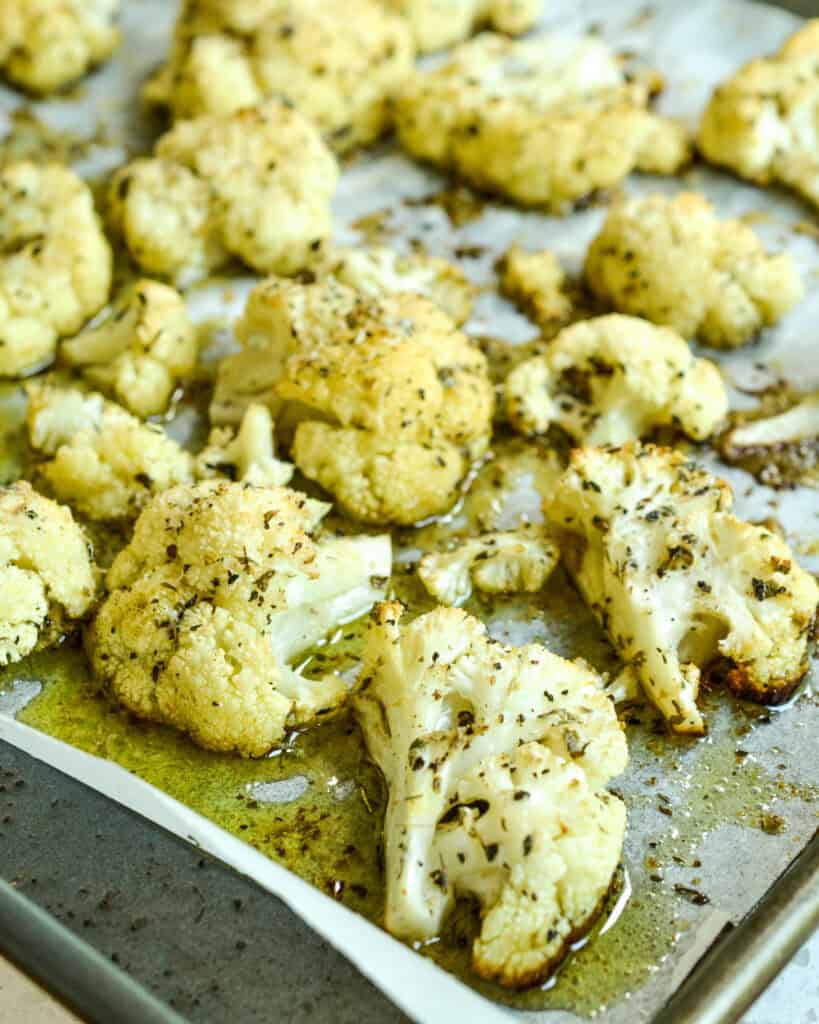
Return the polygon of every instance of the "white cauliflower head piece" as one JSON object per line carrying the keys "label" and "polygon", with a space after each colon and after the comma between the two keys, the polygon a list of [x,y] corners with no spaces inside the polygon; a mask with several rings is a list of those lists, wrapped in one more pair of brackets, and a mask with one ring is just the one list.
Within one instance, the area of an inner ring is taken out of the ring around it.
{"label": "white cauliflower head piece", "polygon": [[555,254],[547,250],[528,251],[514,244],[502,257],[499,267],[499,284],[501,293],[512,301],[540,327],[548,328],[565,321],[572,317],[573,303],[567,288],[566,274]]}
{"label": "white cauliflower head piece", "polygon": [[0,0],[0,68],[9,81],[35,94],[47,94],[58,90],[82,77],[95,65],[106,59],[119,46],[120,34],[117,24],[121,0]]}
{"label": "white cauliflower head piece", "polygon": [[412,68],[414,49],[409,26],[374,0],[346,0],[342,5],[316,0],[281,0],[273,5],[243,1],[227,4],[218,0],[188,0],[179,16],[169,62],[143,91],[147,102],[170,107],[176,118],[231,114],[275,96],[283,98],[314,123],[332,148],[341,153],[373,141],[384,132],[390,121],[389,99]]}
{"label": "white cauliflower head piece", "polygon": [[335,674],[315,681],[304,677],[293,667],[293,662],[339,625],[360,617],[383,595],[392,569],[389,536],[319,537],[316,530],[329,507],[284,487],[260,487],[223,480],[173,488],[154,499],[137,519],[131,544],[117,556],[107,576],[108,595],[88,634],[88,648],[95,673],[111,695],[140,717],[167,723],[186,732],[203,747],[261,757],[281,739],[288,724],[306,724],[343,701],[348,690]]}
{"label": "white cauliflower head piece", "polygon": [[770,704],[780,703],[790,695],[806,671],[808,636],[819,596],[818,584],[796,562],[786,542],[766,529],[740,520],[731,513],[732,496],[728,485],[688,462],[680,452],[630,443],[620,448],[574,449],[568,468],[545,510],[554,527],[562,532],[564,560],[586,602],[599,618],[625,663],[625,672],[636,679],[676,732],[702,733],[705,726],[696,702],[702,673],[721,658],[734,663],[726,681],[736,693]]}
{"label": "white cauliflower head piece", "polygon": [[32,448],[46,458],[36,469],[57,497],[90,519],[112,521],[133,518],[152,495],[193,479],[194,459],[157,424],[144,423],[100,394],[38,382],[29,385],[28,436]]}
{"label": "white cauliflower head piece", "polygon": [[543,205],[559,212],[598,189],[616,186],[634,169],[671,174],[689,159],[689,145],[684,128],[649,111],[648,105],[659,79],[650,73],[628,79],[621,61],[599,40],[547,34],[522,42],[487,33],[455,48],[442,66],[413,74],[401,90],[396,105],[396,126],[400,142],[412,155],[453,171],[475,187],[501,194],[521,204]]}
{"label": "white cauliflower head piece", "polygon": [[0,666],[16,662],[32,652],[59,640],[70,624],[87,613],[93,602],[96,590],[96,577],[88,540],[68,509],[38,494],[25,482],[0,488]]}
{"label": "white cauliflower head piece", "polygon": [[196,456],[196,469],[198,477],[205,479],[222,476],[260,486],[280,486],[289,483],[295,468],[292,464],[275,458],[274,425],[270,411],[265,405],[253,404],[248,407],[237,432],[229,427],[219,427],[212,429],[207,447]]}
{"label": "white cauliflower head piece", "polygon": [[788,39],[775,55],[752,60],[716,89],[702,117],[699,132],[699,148],[708,161],[728,168],[740,176],[762,185],[777,183],[790,187],[814,205],[819,204],[819,18],[808,22]]}
{"label": "white cauliflower head piece", "polygon": [[428,553],[420,561],[417,573],[426,590],[439,602],[446,605],[460,605],[470,598],[474,587],[484,593],[534,593],[540,590],[559,562],[560,556],[559,548],[547,530],[541,526],[525,524],[513,530],[491,532],[457,542],[452,550]]}
{"label": "white cauliflower head piece", "polygon": [[143,418],[165,412],[180,380],[192,372],[196,364],[198,346],[196,330],[188,315],[184,299],[174,288],[153,280],[141,279],[127,288],[103,319],[62,344],[59,355],[66,364],[79,368],[93,385],[114,398],[128,410]]}
{"label": "white cauliflower head piece", "polygon": [[57,164],[38,165],[27,162],[15,162],[0,169],[0,377],[22,376],[53,360],[59,338],[75,333],[108,302],[112,270],[112,253],[98,220],[89,188],[73,172]]}
{"label": "white cauliflower head piece", "polygon": [[442,49],[467,39],[479,28],[487,27],[511,35],[519,35],[525,33],[535,25],[541,13],[543,4],[542,0],[452,0],[444,5],[438,0],[379,0],[383,5],[403,15],[410,23],[417,48],[420,53],[427,53]]}
{"label": "white cauliflower head piece", "polygon": [[720,348],[733,348],[749,341],[764,327],[775,323],[802,298],[804,288],[792,257],[787,253],[768,255],[756,233],[739,220],[719,220],[710,202],[699,194],[682,192],[673,197],[657,195],[627,199],[613,204],[602,228],[588,250],[585,271],[590,289],[620,312],[643,317],[661,325],[669,326],[688,339],[696,336],[705,343]]}
{"label": "white cauliflower head piece", "polygon": [[223,115],[207,115],[178,123],[158,140],[153,157],[137,159],[116,171],[109,189],[109,218],[135,261],[148,273],[181,281],[193,280],[237,258],[256,271],[294,274],[314,260],[332,229],[330,201],[338,179],[338,166],[311,121],[279,100],[269,100],[258,106]]}
{"label": "white cauliflower head piece", "polygon": [[600,678],[584,664],[568,662],[536,644],[514,649],[490,640],[482,623],[457,609],[438,609],[402,627],[400,604],[379,605],[367,642],[355,704],[369,751],[387,779],[389,798],[385,827],[386,861],[386,928],[401,938],[419,940],[435,937],[458,896],[473,895],[482,903],[482,929],[473,949],[473,966],[482,975],[514,988],[542,981],[575,938],[590,926],[609,888],[620,857],[625,825],[625,805],[602,787],[627,766],[626,742],[610,701],[600,690]]}
{"label": "white cauliflower head piece", "polygon": [[[294,427],[291,457],[301,471],[331,493],[346,513],[362,521],[412,523],[451,508],[472,462],[487,450],[494,397],[484,357],[434,304],[420,296],[402,293],[370,299],[331,277],[309,285],[274,278],[255,288],[236,331],[250,357],[233,357],[243,368],[249,358],[260,367],[253,376],[274,414]],[[232,361],[227,359],[220,370],[233,378]],[[225,408],[224,389],[217,386],[216,400]]]}
{"label": "white cauliflower head piece", "polygon": [[718,367],[709,360],[694,357],[686,341],[669,328],[659,327],[639,318],[614,314],[582,321],[560,331],[543,354],[522,362],[508,377],[505,384],[506,411],[512,425],[523,434],[543,433],[553,424],[558,424],[577,442],[585,445],[618,444],[643,437],[657,427],[674,425],[694,440],[703,440],[712,434],[728,412],[727,396]]}

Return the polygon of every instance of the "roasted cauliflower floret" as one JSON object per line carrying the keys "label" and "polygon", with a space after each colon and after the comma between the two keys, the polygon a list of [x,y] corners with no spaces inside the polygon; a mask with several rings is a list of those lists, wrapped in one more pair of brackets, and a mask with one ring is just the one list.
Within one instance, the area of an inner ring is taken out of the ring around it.
{"label": "roasted cauliflower floret", "polygon": [[115,521],[134,517],[152,495],[193,479],[194,465],[192,457],[164,432],[159,425],[144,423],[113,402],[107,401],[99,393],[85,393],[75,388],[36,383],[29,386],[28,436],[32,448],[47,458],[36,469],[58,498],[92,520]]}
{"label": "roasted cauliflower floret", "polygon": [[479,28],[488,27],[510,35],[520,35],[533,27],[539,18],[543,5],[542,0],[456,0],[443,3],[438,0],[378,0],[385,6],[399,13],[409,21],[417,49],[421,54],[443,49],[468,38]]}
{"label": "roasted cauliflower floret", "polygon": [[541,434],[556,422],[577,442],[587,445],[618,444],[645,436],[658,426],[674,425],[696,441],[709,437],[725,417],[729,403],[718,367],[707,359],[694,358],[686,341],[669,328],[658,327],[638,318],[614,314],[582,321],[560,331],[544,353],[522,363],[508,376],[505,387],[507,417],[521,434]]}
{"label": "roasted cauliflower floret", "polygon": [[418,567],[418,575],[427,590],[436,600],[446,605],[459,605],[469,599],[474,588],[486,593],[538,592],[560,560],[559,548],[546,530],[540,525],[523,525],[514,530],[488,533],[459,542],[453,550],[423,555]]}
{"label": "roasted cauliflower floret", "polygon": [[198,744],[213,749],[260,757],[280,740],[288,724],[306,724],[344,699],[348,689],[337,675],[311,681],[298,673],[292,662],[339,625],[357,619],[382,596],[392,568],[389,537],[318,538],[314,535],[328,507],[284,487],[261,487],[225,481],[208,481],[170,489],[154,499],[137,519],[131,544],[117,556],[107,576],[108,595],[88,633],[87,646],[95,674],[112,696],[140,717],[167,723],[190,734]]}
{"label": "roasted cauliflower floret", "polygon": [[568,468],[545,511],[554,526],[564,533],[563,557],[587,603],[599,618],[626,664],[625,673],[637,679],[676,732],[701,733],[705,726],[696,702],[702,672],[720,658],[734,662],[726,680],[736,693],[773,705],[787,699],[805,672],[808,635],[819,597],[816,581],[796,563],[786,542],[766,529],[740,520],[731,514],[732,494],[727,484],[686,461],[681,452],[631,444],[618,449],[575,449]]}
{"label": "roasted cauliflower floret", "polygon": [[121,35],[116,24],[122,0],[0,0],[0,70],[10,82],[34,93],[43,94],[54,92],[84,76],[91,68],[108,58],[119,45]]}
{"label": "roasted cauliflower floret", "polygon": [[593,292],[618,310],[671,327],[686,338],[699,337],[704,343],[721,348],[733,348],[751,340],[761,328],[775,323],[802,298],[803,285],[789,253],[769,255],[754,232],[739,220],[718,220],[710,203],[700,194],[681,193],[673,197],[660,195],[627,199],[612,206],[603,227],[590,246],[586,261],[586,277]]}
{"label": "roasted cauliflower floret", "polygon": [[[413,294],[399,293],[372,300],[331,277],[308,285],[273,278],[256,287],[236,331],[246,353],[225,360],[220,372],[230,380],[240,380],[249,361],[257,366],[251,376],[259,390],[258,397],[294,432],[291,457],[301,471],[331,492],[345,513],[366,522],[413,523],[452,506],[471,463],[485,453],[490,435],[493,395],[484,357],[432,302]],[[228,394],[223,380],[216,388],[215,408],[223,414],[242,405]]]}
{"label": "roasted cauliflower floret", "polygon": [[410,293],[421,295],[433,301],[459,325],[463,324],[471,314],[475,293],[475,289],[458,267],[445,260],[418,253],[403,256],[386,246],[375,246],[367,248],[353,248],[337,250],[331,253],[328,262],[328,271],[341,282],[357,290],[362,296],[377,299],[384,295]]}
{"label": "roasted cauliflower floret", "polygon": [[73,334],[108,301],[112,269],[112,253],[95,212],[91,191],[73,172],[57,164],[38,165],[20,161],[0,168],[0,376],[22,376],[53,360],[59,337]]}
{"label": "roasted cauliflower floret", "polygon": [[237,432],[229,427],[218,427],[211,431],[207,447],[195,457],[197,476],[203,479],[222,476],[260,486],[278,486],[288,484],[293,475],[294,465],[276,458],[274,443],[274,424],[269,410],[266,406],[257,404],[248,406]]}
{"label": "roasted cauliflower floret", "polygon": [[401,939],[424,940],[437,935],[457,896],[474,895],[481,904],[483,923],[472,950],[475,971],[512,988],[542,981],[575,938],[590,926],[609,888],[620,857],[625,825],[624,804],[602,788],[627,765],[626,741],[598,676],[581,662],[570,663],[536,644],[512,649],[489,639],[483,624],[459,610],[440,608],[400,627],[401,604],[379,605],[367,642],[355,705],[369,751],[388,781],[389,799],[384,831],[386,868],[385,926]]}
{"label": "roasted cauliflower floret", "polygon": [[789,38],[775,55],[751,61],[715,91],[704,113],[699,130],[699,147],[706,160],[730,169],[740,176],[762,185],[777,183],[790,187],[814,205],[819,205],[819,65],[819,19],[814,19]]}
{"label": "roasted cauliflower floret", "polygon": [[68,509],[40,495],[23,481],[0,489],[0,665],[7,665],[20,660],[34,651],[58,641],[71,621],[82,617],[89,609],[95,597],[96,577],[88,541]]}
{"label": "roasted cauliflower floret", "polygon": [[129,287],[102,321],[62,344],[59,355],[67,365],[81,368],[84,375],[95,387],[110,395],[131,412],[144,418],[165,412],[179,382],[195,368],[198,351],[197,333],[188,316],[184,299],[172,288],[156,281],[141,279]]}
{"label": "roasted cauliflower floret", "polygon": [[566,275],[556,256],[548,250],[529,252],[514,244],[504,255],[499,266],[501,293],[512,301],[540,327],[548,328],[566,321],[572,316],[573,303],[566,286]]}
{"label": "roasted cauliflower floret", "polygon": [[442,67],[415,73],[400,91],[396,107],[396,124],[400,142],[414,156],[451,170],[476,187],[501,194],[521,204],[545,206],[559,212],[598,189],[616,186],[634,169],[672,174],[689,158],[689,144],[682,127],[646,109],[658,79],[653,75],[644,75],[628,80],[618,58],[600,41],[549,34],[518,43],[489,33],[456,48]]}
{"label": "roasted cauliflower floret", "polygon": [[109,191],[110,219],[135,261],[148,273],[183,281],[201,276],[236,258],[258,271],[292,274],[309,265],[332,230],[330,202],[338,177],[337,163],[308,119],[278,100],[271,99],[257,107],[226,115],[206,116],[178,123],[158,140],[153,158],[140,158],[122,167],[114,174]]}
{"label": "roasted cauliflower floret", "polygon": [[145,88],[146,101],[170,107],[175,117],[193,117],[205,114],[227,115],[271,97],[281,97],[314,122],[332,148],[341,153],[373,141],[385,131],[390,120],[389,100],[413,67],[414,48],[408,25],[373,0],[347,0],[341,5],[319,0],[281,0],[277,4],[227,3],[209,0],[188,0],[179,18],[169,62]]}
{"label": "roasted cauliflower floret", "polygon": [[[765,410],[764,406],[770,404],[763,399],[763,409],[749,413],[734,414],[738,421],[720,440],[721,455],[728,462],[737,463],[758,477],[761,482],[774,487],[798,485],[819,487],[819,393],[803,396],[794,402],[793,396],[786,396],[786,408]],[[772,395],[774,408],[781,403]]]}

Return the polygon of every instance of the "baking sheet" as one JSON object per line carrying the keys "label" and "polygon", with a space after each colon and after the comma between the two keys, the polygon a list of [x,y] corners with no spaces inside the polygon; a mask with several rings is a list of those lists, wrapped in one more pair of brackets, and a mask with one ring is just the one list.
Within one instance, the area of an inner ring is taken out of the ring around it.
{"label": "baking sheet", "polygon": [[[727,695],[709,701],[709,736],[700,742],[678,741],[660,746],[646,724],[630,729],[632,765],[618,786],[630,805],[625,861],[633,894],[619,923],[578,952],[561,974],[558,988],[576,988],[608,962],[615,1001],[607,1007],[606,1019],[624,1024],[649,1018],[727,923],[740,921],[817,828],[819,704],[808,682],[794,707],[749,718]],[[418,1021],[443,1021],[456,1012],[480,1021],[506,1020],[512,1011],[500,1009],[316,889],[129,773],[74,750],[13,720],[13,705],[32,693],[24,684],[7,697],[0,719],[0,736],[202,847],[275,892]],[[659,109],[694,123],[714,84],[750,56],[773,50],[799,21],[782,10],[733,0],[664,3],[548,2],[543,27],[597,32],[612,45],[638,54],[665,74],[668,84]],[[606,213],[596,206],[563,220],[489,204],[478,218],[454,228],[441,206],[414,202],[441,190],[444,181],[386,146],[346,168],[335,204],[342,244],[358,238],[351,224],[384,208],[391,212],[380,223],[392,245],[419,239],[431,253],[449,257],[471,245],[485,248],[480,256],[459,261],[476,284],[490,284],[494,260],[512,243],[553,248],[569,270],[579,270],[586,247]],[[819,308],[817,241],[793,229],[814,216],[806,207],[778,192],[761,190],[697,166],[682,179],[631,179],[628,192],[700,190],[714,200],[723,214],[752,216],[755,229],[772,248],[789,248],[806,278],[807,296],[795,312],[750,347],[718,357],[728,376],[735,408],[752,401],[741,389],[758,388],[781,376],[804,389],[819,387],[814,326]],[[162,0],[124,0],[125,46],[112,63],[69,98],[34,104],[36,115],[55,130],[93,139],[75,165],[94,178],[149,142],[150,130],[135,99],[138,83],[163,54],[177,7]],[[819,569],[819,557],[808,552],[819,534],[819,502],[816,491],[774,492],[755,483],[747,474],[711,461],[734,486],[738,514],[754,519],[776,516],[805,565]],[[496,295],[482,293],[467,330],[522,342],[536,334],[530,324]],[[253,278],[231,279],[229,297],[223,285],[198,287],[190,295],[191,312],[199,321],[239,311]],[[490,621],[491,632],[514,643],[542,639],[568,643],[547,615],[527,622]],[[0,90],[0,113],[7,118],[22,100],[9,90]],[[526,1016],[556,1024],[577,1020],[570,1012],[538,1012]],[[650,924],[651,935],[640,949],[629,948],[637,931],[628,921]],[[764,831],[765,822],[781,820],[781,832]],[[708,902],[692,902],[691,892],[706,895]]]}

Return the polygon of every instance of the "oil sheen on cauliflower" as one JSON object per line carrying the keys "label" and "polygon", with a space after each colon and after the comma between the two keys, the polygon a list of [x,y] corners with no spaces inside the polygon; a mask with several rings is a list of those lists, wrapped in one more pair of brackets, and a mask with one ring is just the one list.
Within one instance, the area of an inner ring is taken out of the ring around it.
{"label": "oil sheen on cauliflower", "polygon": [[[472,462],[485,453],[489,439],[494,396],[483,356],[436,305],[421,296],[402,293],[371,299],[331,277],[309,285],[273,278],[254,289],[236,331],[247,352],[238,376],[227,359],[223,371],[231,378],[249,376],[258,388],[258,395],[293,433],[291,456],[302,473],[329,491],[346,514],[365,522],[410,524],[450,509]],[[229,407],[222,384],[216,396],[222,411]],[[246,374],[248,362],[256,362],[258,372]]]}
{"label": "oil sheen on cauliflower", "polygon": [[481,905],[482,927],[472,949],[476,972],[512,988],[541,982],[597,915],[620,858],[625,826],[625,805],[603,787],[627,766],[626,742],[610,700],[600,691],[601,679],[583,663],[566,661],[538,645],[510,648],[489,639],[484,625],[459,609],[440,608],[401,627],[401,604],[380,604],[368,638],[355,705],[369,751],[383,773],[390,791],[385,825],[386,927],[403,940],[424,940],[437,936],[457,897],[473,895]]}
{"label": "oil sheen on cauliflower", "polygon": [[117,556],[107,576],[108,595],[87,636],[87,647],[96,676],[112,696],[140,717],[163,722],[189,733],[195,742],[210,749],[260,757],[282,738],[287,725],[306,724],[341,702],[348,690],[338,675],[311,681],[291,666],[297,658],[339,625],[360,617],[383,595],[392,568],[389,536],[315,537],[328,506],[284,487],[260,487],[228,481],[207,481],[171,489],[151,501],[136,522],[132,543]]}
{"label": "oil sheen on cauliflower", "polygon": [[785,541],[765,528],[739,520],[731,513],[732,495],[728,485],[686,461],[681,452],[631,444],[618,449],[577,448],[546,512],[554,527],[564,532],[563,557],[583,596],[598,617],[626,664],[625,674],[637,680],[676,732],[703,733],[705,724],[696,703],[702,673],[721,658],[734,663],[726,678],[734,692],[772,705],[789,697],[805,672],[808,635],[819,598],[819,588],[813,578],[798,565]]}
{"label": "oil sheen on cauliflower", "polygon": [[499,266],[500,278],[499,283],[501,293],[512,301],[540,327],[546,329],[565,322],[571,317],[573,304],[566,287],[566,275],[555,254],[547,250],[531,252],[514,244],[504,255]]}
{"label": "oil sheen on cauliflower", "polygon": [[475,293],[475,289],[458,267],[448,261],[421,253],[402,255],[386,246],[374,246],[367,248],[342,249],[331,252],[328,261],[328,272],[344,284],[356,289],[363,296],[376,299],[385,294],[410,293],[421,295],[433,301],[459,325],[463,324],[471,314]]}
{"label": "oil sheen on cauliflower", "polygon": [[229,3],[219,0],[187,0],[178,20],[170,60],[143,92],[148,102],[170,107],[175,117],[192,117],[208,114],[226,115],[273,97],[281,97],[314,122],[332,148],[342,153],[375,140],[388,127],[390,97],[412,69],[414,50],[409,26],[374,0],[346,0],[342,3],[328,3],[324,0],[281,0],[274,4],[245,0]]}
{"label": "oil sheen on cauliflower", "polygon": [[38,494],[24,481],[0,488],[0,666],[18,661],[34,651],[58,641],[71,621],[80,618],[89,610],[95,596],[96,579],[88,541],[68,509]]}
{"label": "oil sheen on cauliflower", "polygon": [[547,531],[540,526],[525,525],[513,530],[488,533],[462,541],[451,551],[426,554],[419,563],[418,575],[427,591],[438,601],[446,605],[459,605],[468,600],[474,587],[485,593],[510,593],[521,592],[534,593],[540,590],[560,560],[560,550]]}
{"label": "oil sheen on cauliflower", "polygon": [[91,384],[113,397],[128,410],[143,418],[165,412],[179,381],[192,372],[196,364],[198,348],[196,331],[188,316],[184,299],[172,288],[155,280],[141,279],[129,287],[102,321],[62,344],[59,355],[66,364],[80,368]]}
{"label": "oil sheen on cauliflower", "polygon": [[135,261],[149,274],[188,282],[237,258],[256,271],[294,274],[309,264],[331,232],[330,200],[338,178],[337,164],[312,123],[279,100],[270,100],[256,107],[224,115],[205,116],[178,123],[158,141],[152,158],[138,158],[115,172],[109,190],[109,218]]}
{"label": "oil sheen on cauliflower", "polygon": [[701,121],[698,147],[708,161],[730,169],[740,176],[762,185],[777,183],[793,189],[814,205],[819,206],[819,19],[813,19],[790,37],[775,55],[750,61],[715,91]]}
{"label": "oil sheen on cauliflower", "polygon": [[248,407],[237,432],[230,427],[216,427],[211,432],[207,447],[196,456],[196,476],[201,479],[223,476],[260,486],[278,486],[288,484],[293,475],[294,465],[276,458],[274,443],[274,427],[270,410],[264,405],[255,404]]}
{"label": "oil sheen on cauliflower", "polygon": [[733,348],[749,341],[764,327],[775,323],[802,298],[803,285],[793,260],[788,252],[769,256],[755,232],[738,220],[718,220],[710,203],[698,193],[681,193],[673,197],[659,195],[627,199],[612,206],[603,227],[590,246],[586,262],[586,277],[593,292],[620,312],[642,317],[671,327],[686,338],[699,337],[704,343],[721,348]]}
{"label": "oil sheen on cauliflower", "polygon": [[0,70],[10,82],[36,94],[52,93],[84,76],[93,66],[107,59],[119,45],[121,35],[116,24],[122,0],[0,0]]}
{"label": "oil sheen on cauliflower", "polygon": [[38,383],[29,385],[28,435],[32,448],[47,458],[36,470],[58,498],[92,520],[113,521],[133,518],[152,495],[193,479],[194,465],[192,457],[167,435],[159,425],[144,423],[118,405],[105,399],[99,393],[87,393],[75,388]]}
{"label": "oil sheen on cauliflower", "polygon": [[646,73],[627,80],[621,61],[599,40],[550,34],[518,43],[488,32],[456,48],[441,68],[416,72],[401,89],[396,106],[396,124],[400,142],[412,155],[457,173],[470,184],[526,205],[543,205],[559,212],[596,190],[616,186],[634,169],[671,175],[689,159],[689,143],[682,127],[647,110],[658,76]]}
{"label": "oil sheen on cauliflower", "polygon": [[378,0],[386,7],[400,14],[409,21],[417,49],[422,54],[442,49],[467,39],[479,28],[488,27],[510,35],[520,35],[533,27],[539,18],[543,5],[542,0],[449,0],[445,4],[439,0]]}
{"label": "oil sheen on cauliflower", "polygon": [[53,360],[59,338],[75,333],[108,302],[112,269],[112,253],[96,214],[90,189],[71,171],[57,164],[38,165],[20,161],[0,168],[0,377],[22,376]]}
{"label": "oil sheen on cauliflower", "polygon": [[727,398],[719,369],[707,359],[694,358],[686,341],[669,328],[659,327],[639,318],[614,314],[582,321],[560,331],[544,353],[523,362],[508,376],[505,387],[507,415],[514,427],[523,434],[543,433],[556,422],[577,442],[588,445],[617,444],[643,437],[659,426],[674,425],[694,440],[703,440],[712,434],[727,413]]}

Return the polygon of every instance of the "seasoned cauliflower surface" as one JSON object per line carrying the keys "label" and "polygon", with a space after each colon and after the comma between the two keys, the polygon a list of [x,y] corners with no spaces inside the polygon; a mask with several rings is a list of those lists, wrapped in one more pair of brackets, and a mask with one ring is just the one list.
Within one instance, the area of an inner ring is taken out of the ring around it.
{"label": "seasoned cauliflower surface", "polygon": [[657,76],[645,75],[628,80],[618,58],[600,41],[549,34],[518,43],[488,32],[456,48],[445,64],[435,70],[415,73],[401,90],[396,105],[396,124],[400,142],[414,156],[454,171],[477,188],[499,193],[520,204],[541,205],[560,211],[597,190],[619,184],[632,169],[671,174],[687,161],[690,147],[683,128],[647,110]]}
{"label": "seasoned cauliflower surface", "polygon": [[96,214],[90,189],[71,171],[57,164],[38,165],[20,161],[0,168],[0,377],[22,376],[53,360],[58,338],[75,333],[108,302],[112,270],[112,254]]}
{"label": "seasoned cauliflower surface", "polygon": [[392,568],[389,537],[316,538],[314,534],[328,507],[290,489],[220,481],[208,481],[170,489],[152,500],[137,520],[132,541],[116,558],[107,576],[108,595],[87,635],[87,648],[96,675],[113,697],[139,716],[169,724],[186,732],[201,746],[255,757],[265,754],[281,739],[287,724],[304,724],[343,701],[348,690],[335,674],[316,681],[302,677],[291,663],[339,625],[360,617],[383,595]]}
{"label": "seasoned cauliflower surface", "polygon": [[426,554],[419,563],[418,575],[427,590],[436,600],[446,605],[460,605],[470,597],[473,587],[485,593],[538,592],[560,560],[559,548],[546,530],[538,525],[524,525],[514,530],[488,533],[462,541],[454,550]]}
{"label": "seasoned cauliflower surface", "polygon": [[[720,439],[720,454],[727,462],[739,464],[742,468],[752,473],[764,484],[774,487],[806,486],[819,488],[819,392],[798,397],[788,394],[780,397],[774,393],[763,397],[760,409],[734,415],[735,424]],[[782,408],[782,397],[786,404]]]}
{"label": "seasoned cauliflower surface", "polygon": [[[223,372],[231,379],[242,378],[235,370],[255,361],[258,371],[252,375],[271,411],[295,428],[291,457],[301,471],[333,494],[344,512],[365,522],[410,524],[450,509],[471,463],[485,453],[490,437],[493,395],[484,357],[439,308],[419,295],[400,293],[371,300],[331,277],[309,285],[274,278],[256,287],[236,331],[247,352],[225,362]],[[216,406],[222,413],[232,408],[224,387],[217,386]]]}
{"label": "seasoned cauliflower surface", "polygon": [[121,35],[116,24],[122,0],[0,0],[0,70],[10,82],[34,93],[43,94],[51,93],[79,79],[95,65],[107,59],[119,45]]}
{"label": "seasoned cauliflower surface", "polygon": [[814,205],[819,205],[819,19],[813,19],[790,37],[775,55],[751,61],[715,91],[701,121],[698,141],[701,152],[710,162],[727,167],[740,176],[762,185],[778,183],[793,189]]}
{"label": "seasoned cauliflower surface", "polygon": [[316,256],[332,228],[330,201],[338,179],[337,164],[311,122],[279,100],[270,100],[256,107],[225,115],[204,116],[177,124],[157,142],[153,158],[140,158],[119,169],[112,178],[109,194],[110,219],[136,262],[149,273],[187,282],[237,258],[257,271],[293,274],[307,266]]}
{"label": "seasoned cauliflower surface", "polygon": [[330,253],[328,269],[339,281],[357,290],[362,296],[377,299],[384,295],[400,293],[414,293],[432,300],[459,325],[466,321],[471,313],[476,290],[457,266],[445,260],[418,253],[403,256],[386,246],[373,246],[365,249],[356,248],[342,249]]}
{"label": "seasoned cauliflower surface", "polygon": [[572,316],[573,302],[567,290],[566,275],[556,256],[548,250],[533,252],[527,251],[514,244],[504,255],[499,266],[501,293],[512,301],[540,327],[548,328],[566,321]]}
{"label": "seasoned cauliflower surface", "polygon": [[449,0],[443,4],[440,0],[378,0],[385,6],[400,14],[409,21],[417,49],[422,54],[442,49],[467,39],[479,28],[488,27],[510,35],[519,35],[531,29],[536,23],[542,11],[543,0]]}
{"label": "seasoned cauliflower surface", "polygon": [[237,432],[229,427],[218,427],[211,431],[207,447],[195,457],[197,476],[203,479],[222,476],[260,486],[278,486],[288,484],[294,472],[294,465],[276,458],[274,443],[274,425],[269,409],[263,405],[254,404],[247,408]]}
{"label": "seasoned cauliflower surface", "polygon": [[32,449],[48,458],[38,466],[38,472],[58,498],[92,520],[115,521],[134,517],[152,495],[193,479],[194,459],[157,425],[144,423],[113,402],[107,401],[99,393],[87,393],[75,388],[54,386],[37,382],[29,385],[28,435]]}
{"label": "seasoned cauliflower surface", "polygon": [[341,153],[374,141],[389,126],[389,100],[413,67],[414,49],[409,26],[374,0],[346,0],[338,5],[321,0],[281,0],[273,5],[248,2],[226,3],[221,0],[188,0],[180,15],[169,62],[147,86],[144,93],[148,102],[170,107],[175,117],[193,117],[205,114],[227,115],[271,97],[281,97],[314,122],[332,148]]}
{"label": "seasoned cauliflower surface", "polygon": [[660,195],[627,199],[612,206],[603,227],[589,247],[586,262],[586,277],[593,292],[621,312],[639,316],[671,327],[686,338],[699,337],[704,343],[721,348],[734,348],[750,340],[764,327],[775,323],[802,298],[803,284],[790,254],[768,255],[754,232],[739,220],[718,220],[710,203],[698,193],[681,193],[673,197]]}
{"label": "seasoned cauliflower surface", "polygon": [[659,327],[639,318],[614,314],[583,321],[561,330],[545,352],[520,364],[507,378],[505,392],[508,419],[523,434],[543,433],[556,422],[577,442],[587,445],[618,444],[643,437],[658,426],[675,425],[694,440],[704,440],[716,429],[727,413],[727,397],[719,370],[710,360],[694,358],[685,340],[669,328]]}
{"label": "seasoned cauliflower surface", "polygon": [[687,462],[681,452],[632,444],[618,448],[577,448],[546,512],[554,527],[563,531],[565,561],[587,603],[594,610],[626,664],[625,672],[636,678],[676,732],[701,733],[705,726],[696,702],[702,672],[720,658],[734,663],[726,679],[736,693],[773,705],[788,698],[806,670],[806,646],[819,595],[814,578],[799,567],[785,541],[766,529],[740,520],[731,514],[732,494],[726,483]]}
{"label": "seasoned cauliflower surface", "polygon": [[90,608],[96,592],[96,578],[88,541],[68,509],[40,495],[23,481],[0,489],[0,666],[16,662],[34,651],[58,641],[70,622],[83,616]]}
{"label": "seasoned cauliflower surface", "polygon": [[143,418],[165,412],[179,381],[192,372],[196,364],[198,348],[196,331],[188,316],[184,300],[174,289],[157,281],[141,279],[128,288],[101,322],[90,327],[74,338],[63,343],[60,350],[61,359],[69,365],[81,368],[84,375],[94,386],[113,397],[128,410]]}
{"label": "seasoned cauliflower surface", "polygon": [[621,853],[625,824],[625,805],[602,787],[627,766],[626,742],[610,701],[600,690],[601,679],[584,664],[568,662],[536,644],[512,649],[489,639],[484,625],[461,610],[440,608],[401,627],[401,604],[380,604],[368,638],[355,705],[370,753],[387,779],[389,799],[384,831],[386,870],[385,926],[402,939],[423,940],[436,936],[458,896],[473,895],[481,903],[482,928],[473,948],[474,967],[480,974],[513,988],[542,981],[572,943],[591,924],[608,890]]}

